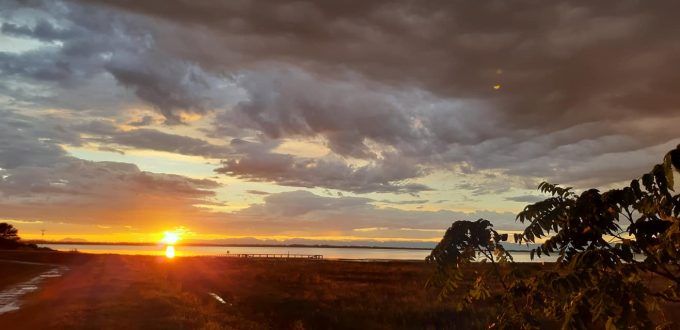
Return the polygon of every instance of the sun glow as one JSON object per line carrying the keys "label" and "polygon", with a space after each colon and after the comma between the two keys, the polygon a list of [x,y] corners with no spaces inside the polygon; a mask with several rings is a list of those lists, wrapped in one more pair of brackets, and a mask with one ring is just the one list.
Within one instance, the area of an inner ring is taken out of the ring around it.
{"label": "sun glow", "polygon": [[163,232],[163,236],[160,241],[165,247],[165,254],[166,258],[171,259],[175,257],[176,255],[175,245],[180,241],[183,235],[187,232],[183,227],[179,227],[172,231],[167,231]]}
{"label": "sun glow", "polygon": [[177,243],[180,239],[180,234],[176,232],[165,231],[163,235],[164,235],[161,241],[166,244],[171,245],[173,245]]}
{"label": "sun glow", "polygon": [[171,259],[175,257],[175,250],[174,246],[170,246],[170,245],[166,247],[165,254],[166,257]]}

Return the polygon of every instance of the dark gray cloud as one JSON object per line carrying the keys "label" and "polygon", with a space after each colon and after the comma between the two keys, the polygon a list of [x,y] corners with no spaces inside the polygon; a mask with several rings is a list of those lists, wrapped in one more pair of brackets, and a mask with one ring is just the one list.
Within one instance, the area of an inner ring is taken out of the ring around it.
{"label": "dark gray cloud", "polygon": [[264,204],[260,204],[254,205],[240,212],[244,214],[267,214],[270,218],[283,217],[297,217],[306,215],[312,212],[321,211],[334,211],[346,209],[355,209],[370,208],[371,199],[366,198],[352,197],[333,198],[319,196],[307,191],[298,190],[297,191],[274,194],[264,197]]}
{"label": "dark gray cloud", "polygon": [[136,127],[142,127],[151,125],[154,121],[153,117],[147,115],[135,121],[129,122],[128,125]]}
{"label": "dark gray cloud", "polygon": [[7,169],[12,169],[23,166],[48,166],[63,159],[65,152],[59,143],[65,143],[77,145],[81,142],[78,135],[71,132],[58,123],[53,123],[48,118],[38,119],[8,111],[0,111],[0,168]]}
{"label": "dark gray cloud", "polygon": [[139,149],[145,149],[170,152],[187,155],[201,156],[207,158],[225,158],[232,154],[230,147],[216,145],[204,140],[187,136],[167,133],[152,129],[144,128],[129,130],[123,130],[110,121],[88,121],[90,122],[69,126],[76,132],[90,135],[86,140],[109,145],[115,145],[129,147]]}
{"label": "dark gray cloud", "polygon": [[535,203],[546,199],[548,197],[546,196],[526,195],[518,195],[520,196],[515,196],[507,197],[506,200],[515,202],[524,203]]}
{"label": "dark gray cloud", "polygon": [[233,176],[252,181],[274,182],[281,185],[312,188],[319,187],[349,191],[357,193],[378,192],[407,193],[414,194],[431,189],[421,184],[408,182],[408,179],[416,178],[422,175],[422,170],[419,166],[400,161],[389,155],[365,165],[355,166],[338,157],[333,156],[312,158],[297,157],[272,151],[276,144],[250,142],[242,140],[233,140],[232,145],[239,156],[222,162],[222,166],[216,169],[216,172]]}
{"label": "dark gray cloud", "polygon": [[[680,72],[673,69],[680,47],[672,36],[680,32],[680,25],[673,15],[679,9],[677,4],[609,1],[569,3],[532,1],[510,4],[495,2],[432,1],[425,5],[408,1],[341,2],[298,1],[180,2],[169,6],[163,1],[103,1],[42,3],[45,18],[26,23],[7,14],[1,30],[13,35],[46,41],[54,45],[22,54],[0,53],[0,72],[6,77],[73,87],[104,75],[157,109],[171,123],[181,122],[184,114],[217,114],[211,136],[227,139],[264,136],[270,140],[308,138],[321,139],[334,154],[322,159],[308,159],[272,152],[229,154],[219,172],[250,180],[305,187],[321,187],[359,192],[380,191],[418,192],[426,187],[410,182],[428,173],[465,164],[470,172],[493,170],[499,175],[483,188],[466,187],[481,194],[502,191],[487,188],[506,185],[507,177],[527,178],[527,183],[542,179],[580,185],[602,185],[636,176],[657,160],[649,155],[678,142],[674,127],[680,125],[676,87]],[[191,146],[187,152],[218,154],[186,141]],[[148,132],[138,132],[131,143],[143,143]],[[343,183],[332,172],[341,173],[349,182]]]}
{"label": "dark gray cloud", "polygon": [[405,97],[393,97],[385,91],[372,91],[370,85],[362,85],[360,81],[354,82],[325,82],[298,70],[290,69],[246,73],[238,82],[247,91],[248,99],[237,104],[234,110],[220,113],[216,121],[217,130],[235,131],[235,127],[255,129],[274,139],[288,137],[324,136],[328,142],[328,147],[337,154],[359,158],[377,158],[376,152],[370,149],[366,142],[371,141],[378,144],[391,146],[407,152],[409,148],[416,148],[426,138],[424,128],[416,126],[416,115],[408,103],[415,103]]}
{"label": "dark gray cloud", "polygon": [[413,205],[426,204],[431,201],[425,200],[404,200],[400,201],[386,200],[381,200],[376,202],[381,203],[399,205]]}
{"label": "dark gray cloud", "polygon": [[[283,185],[302,187],[322,187],[360,193],[375,192],[386,192],[415,194],[431,189],[426,186],[408,181],[422,175],[420,167],[402,161],[398,162],[391,156],[373,161],[369,164],[360,166],[352,165],[340,157],[332,156],[321,158],[306,158],[277,153],[272,150],[280,143],[274,141],[267,143],[257,143],[240,140],[235,140],[229,145],[222,146],[213,144],[201,139],[167,133],[152,129],[121,130],[112,120],[92,120],[81,123],[73,123],[62,118],[53,118],[38,125],[40,121],[32,117],[16,115],[12,112],[6,112],[6,123],[33,129],[26,131],[22,128],[4,131],[7,149],[2,151],[6,154],[4,167],[16,166],[26,157],[45,157],[45,163],[53,162],[52,155],[62,156],[65,152],[59,145],[64,144],[78,146],[87,143],[95,143],[106,150],[122,153],[125,148],[144,149],[161,151],[212,158],[227,158],[216,171],[249,180],[272,182]],[[29,141],[39,144],[20,146],[19,141]],[[41,145],[36,137],[50,143]]]}
{"label": "dark gray cloud", "polygon": [[[336,5],[327,2],[249,1],[227,4],[207,1],[198,6],[165,6],[162,2],[99,1],[123,10],[143,14],[183,28],[181,44],[176,35],[157,35],[157,43],[173,53],[214,69],[256,68],[259,63],[283,63],[323,77],[301,78],[299,74],[244,73],[242,83],[251,98],[221,117],[231,123],[234,117],[271,137],[323,136],[332,150],[342,155],[364,158],[376,156],[366,145],[374,142],[410,155],[422,163],[437,164],[468,161],[477,169],[507,169],[510,175],[535,176],[569,182],[589,174],[578,169],[578,161],[595,161],[601,154],[614,152],[636,158],[645,153],[640,151],[666,143],[677,137],[671,130],[658,130],[652,125],[624,126],[628,123],[656,117],[678,126],[676,84],[680,77],[672,68],[680,50],[676,42],[667,36],[680,31],[680,26],[672,13],[678,10],[678,4],[629,2],[565,3],[526,1],[521,3],[436,1],[424,5],[406,1],[345,2]],[[416,89],[431,95],[414,102],[417,107],[400,108],[405,98],[394,90]],[[633,176],[647,167],[637,164],[620,173]],[[395,87],[381,96],[370,90],[378,85]],[[188,38],[197,30],[204,38]],[[215,56],[225,49],[225,57]]]}
{"label": "dark gray cloud", "polygon": [[[108,11],[89,6],[70,3],[40,1],[30,2],[35,13],[27,18],[19,14],[26,4],[9,1],[2,16],[7,22],[2,23],[0,31],[9,35],[49,42],[51,44],[20,54],[0,52],[0,74],[6,78],[26,79],[30,82],[46,84],[56,90],[64,89],[68,91],[112,77],[120,85],[132,91],[141,100],[150,104],[166,117],[168,124],[182,123],[184,114],[203,114],[224,103],[217,86],[221,78],[206,73],[195,63],[174,57],[158,50],[154,42],[153,26],[151,22],[128,15],[115,15]],[[57,101],[72,105],[73,100],[65,100],[58,96],[28,95],[27,99],[34,102],[42,99],[43,103]],[[47,21],[43,16],[48,16],[53,22]],[[90,106],[106,106],[96,103]],[[81,102],[90,105],[86,100]]]}
{"label": "dark gray cloud", "polygon": [[[658,90],[658,96],[674,98],[671,87],[661,83],[676,74],[668,68],[679,51],[668,33],[678,32],[680,27],[673,14],[680,6],[671,2],[644,3],[611,1],[570,3],[541,2],[537,0],[511,4],[496,2],[470,3],[459,1],[434,1],[424,5],[408,1],[373,1],[369,3],[354,1],[337,4],[315,1],[245,1],[227,4],[208,0],[199,5],[180,3],[170,7],[164,1],[114,1],[102,0],[97,2],[189,27],[198,27],[211,37],[178,41],[158,36],[158,43],[182,55],[210,65],[225,67],[220,57],[205,51],[223,48],[242,54],[242,61],[278,61],[302,65],[312,70],[341,71],[348,68],[376,80],[397,84],[418,84],[438,94],[459,98],[491,99],[510,111],[508,115],[515,125],[531,125],[558,116],[563,120],[549,123],[548,127],[569,125],[589,117],[601,117],[608,113],[569,112],[600,98],[612,102],[623,97],[604,93],[623,88],[627,95],[645,104],[660,102],[650,92]],[[498,83],[502,84],[504,93],[495,93],[491,86]],[[659,83],[659,89],[648,89],[651,80]],[[633,77],[645,73],[635,81],[620,78]],[[634,115],[630,108],[625,114]]]}
{"label": "dark gray cloud", "polygon": [[178,135],[166,133],[151,129],[138,129],[136,130],[121,132],[112,136],[110,142],[121,145],[142,149],[147,149],[164,151],[187,155],[193,155],[202,156],[208,158],[224,158],[228,156],[229,152],[229,148],[212,144],[204,140]]}
{"label": "dark gray cloud", "polygon": [[26,37],[48,42],[71,39],[77,37],[78,33],[74,30],[58,28],[53,24],[43,19],[39,19],[33,26],[20,25],[12,23],[2,23],[0,26],[0,32],[8,35],[20,37]]}
{"label": "dark gray cloud", "polygon": [[257,195],[267,195],[271,194],[271,193],[263,191],[255,190],[247,190],[246,192],[250,194]]}
{"label": "dark gray cloud", "polygon": [[105,65],[108,72],[113,75],[120,84],[133,90],[138,97],[158,108],[161,113],[167,118],[169,124],[182,123],[182,113],[194,113],[203,114],[217,107],[222,105],[221,100],[210,93],[215,93],[215,87],[220,79],[211,76],[205,72],[197,65],[168,57],[164,54],[151,49],[141,54],[139,50],[132,52],[117,51]]}
{"label": "dark gray cloud", "polygon": [[65,153],[61,145],[79,146],[94,142],[98,144],[100,149],[117,152],[122,152],[121,147],[162,151],[187,155],[201,156],[207,158],[226,158],[234,153],[229,146],[216,145],[204,140],[187,136],[168,133],[146,128],[127,130],[123,130],[111,120],[85,120],[81,122],[69,118],[44,116],[41,118],[19,114],[15,111],[6,111],[0,111],[2,131],[0,133],[0,141],[6,146],[0,150],[0,167],[9,168],[22,165],[30,158],[44,158],[46,163]]}
{"label": "dark gray cloud", "polygon": [[494,194],[494,195],[503,193],[509,191],[512,187],[511,188],[512,183],[506,182],[501,183],[494,180],[490,182],[481,182],[469,181],[458,184],[455,187],[455,189],[460,190],[465,190],[469,191],[473,196],[477,196]]}
{"label": "dark gray cloud", "polygon": [[240,225],[265,232],[277,233],[300,230],[318,233],[332,232],[350,236],[383,237],[392,237],[407,236],[413,238],[429,239],[441,237],[444,229],[456,220],[485,218],[492,220],[497,228],[503,230],[517,230],[523,227],[515,222],[515,214],[481,211],[468,213],[449,211],[407,211],[394,208],[379,208],[373,205],[373,200],[367,198],[347,197],[325,197],[316,195],[307,191],[294,191],[268,195],[263,202],[233,213],[224,225],[236,228]]}

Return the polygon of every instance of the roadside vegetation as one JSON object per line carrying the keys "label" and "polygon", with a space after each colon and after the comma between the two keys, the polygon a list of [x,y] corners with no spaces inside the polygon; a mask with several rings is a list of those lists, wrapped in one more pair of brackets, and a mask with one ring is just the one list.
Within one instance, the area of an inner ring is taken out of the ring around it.
{"label": "roadside vegetation", "polygon": [[[18,233],[18,229],[12,225],[8,223],[0,223],[0,250],[30,249],[40,249],[36,244],[22,242],[20,237]],[[41,248],[46,249],[48,248]]]}
{"label": "roadside vegetation", "polygon": [[[438,266],[429,286],[440,289],[439,300],[455,302],[457,311],[476,311],[482,306],[491,312],[477,319],[477,327],[508,329],[535,329],[560,327],[564,329],[675,329],[679,327],[677,312],[680,308],[680,195],[675,192],[675,171],[680,170],[680,146],[666,154],[661,164],[623,188],[602,192],[592,188],[577,194],[574,190],[543,182],[538,188],[552,197],[525,207],[516,219],[527,226],[523,233],[513,236],[516,243],[541,243],[531,252],[531,256],[559,255],[557,263],[537,273],[528,273],[512,261],[511,256],[500,243],[510,240],[507,234],[499,234],[488,220],[455,221],[427,259]],[[465,276],[476,257],[481,257],[491,266],[471,280]]]}

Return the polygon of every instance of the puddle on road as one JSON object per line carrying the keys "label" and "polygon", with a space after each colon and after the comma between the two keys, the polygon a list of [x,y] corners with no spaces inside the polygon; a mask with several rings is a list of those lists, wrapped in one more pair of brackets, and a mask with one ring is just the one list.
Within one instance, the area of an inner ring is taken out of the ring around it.
{"label": "puddle on road", "polygon": [[221,297],[215,293],[214,292],[210,292],[209,295],[216,299],[219,302],[223,304],[226,304],[226,301]]}
{"label": "puddle on road", "polygon": [[233,303],[229,302],[228,302],[216,293],[214,292],[209,292],[208,294],[220,303],[226,305],[230,307],[233,307]]}
{"label": "puddle on road", "polygon": [[6,289],[0,292],[0,314],[2,314],[19,309],[21,304],[20,298],[31,292],[33,292],[39,289],[39,285],[46,279],[60,277],[68,270],[68,267],[62,266],[57,266],[29,280]]}

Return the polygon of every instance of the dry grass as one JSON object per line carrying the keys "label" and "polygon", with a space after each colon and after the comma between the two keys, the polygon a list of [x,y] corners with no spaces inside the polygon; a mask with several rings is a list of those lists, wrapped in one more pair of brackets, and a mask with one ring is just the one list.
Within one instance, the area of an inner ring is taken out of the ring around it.
{"label": "dry grass", "polygon": [[[186,328],[225,329],[340,329],[449,328],[469,326],[465,317],[456,314],[450,306],[435,303],[434,293],[424,289],[425,282],[432,273],[432,266],[423,263],[401,262],[370,263],[330,261],[276,261],[202,257],[167,260],[163,258],[142,256],[38,254],[14,254],[16,259],[67,263],[71,269],[64,277],[48,281],[41,290],[29,297],[20,311],[0,316],[0,329],[26,328],[145,329]],[[211,292],[223,297],[225,304],[221,303],[211,296]]]}
{"label": "dry grass", "polygon": [[[64,277],[48,281],[41,290],[31,295],[19,311],[0,316],[0,329],[318,329],[474,329],[485,323],[474,324],[472,320],[494,316],[490,308],[482,306],[464,314],[456,313],[451,303],[436,302],[436,292],[425,289],[425,283],[434,271],[433,265],[414,262],[344,262],[340,261],[268,260],[198,257],[169,260],[161,257],[29,252],[9,254],[0,252],[0,259],[12,259],[68,264],[71,269]],[[541,270],[539,264],[523,264],[522,268],[529,273]],[[470,265],[469,278],[488,265]],[[226,303],[218,302],[210,293],[218,294]]]}

